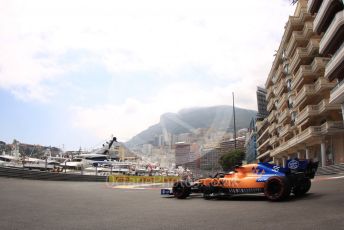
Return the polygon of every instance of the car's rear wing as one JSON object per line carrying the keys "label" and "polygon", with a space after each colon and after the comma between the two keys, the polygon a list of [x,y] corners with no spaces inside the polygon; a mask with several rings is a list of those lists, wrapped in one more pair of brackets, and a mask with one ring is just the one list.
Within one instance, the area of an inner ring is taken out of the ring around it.
{"label": "car's rear wing", "polygon": [[311,179],[314,178],[316,172],[318,167],[319,162],[314,162],[310,160],[300,160],[296,158],[297,159],[293,159],[287,160],[286,165],[286,169],[291,173],[298,173],[303,172],[306,177]]}

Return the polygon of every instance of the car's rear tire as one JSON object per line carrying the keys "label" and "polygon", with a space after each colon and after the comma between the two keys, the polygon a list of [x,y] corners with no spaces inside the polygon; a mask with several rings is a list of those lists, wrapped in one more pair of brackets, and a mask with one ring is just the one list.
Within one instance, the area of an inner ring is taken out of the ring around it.
{"label": "car's rear tire", "polygon": [[293,192],[295,196],[301,196],[305,194],[310,190],[311,186],[311,180],[308,178],[304,178],[293,188]]}
{"label": "car's rear tire", "polygon": [[265,183],[264,191],[264,195],[271,201],[280,201],[285,199],[289,197],[291,191],[291,187],[289,182],[287,178],[283,177],[273,176],[274,177],[270,177]]}
{"label": "car's rear tire", "polygon": [[184,199],[188,197],[191,193],[191,189],[190,184],[184,181],[177,181],[179,182],[175,182],[172,188],[172,192],[174,196],[175,197],[179,199]]}

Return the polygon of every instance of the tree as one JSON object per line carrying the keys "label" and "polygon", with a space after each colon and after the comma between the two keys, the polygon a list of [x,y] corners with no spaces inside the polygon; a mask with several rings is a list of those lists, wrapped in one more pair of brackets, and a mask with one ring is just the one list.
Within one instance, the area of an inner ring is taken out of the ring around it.
{"label": "tree", "polygon": [[224,171],[227,171],[231,169],[235,166],[237,165],[241,165],[245,157],[245,152],[241,150],[233,150],[231,151],[230,151],[221,156],[219,160],[219,163],[222,167]]}

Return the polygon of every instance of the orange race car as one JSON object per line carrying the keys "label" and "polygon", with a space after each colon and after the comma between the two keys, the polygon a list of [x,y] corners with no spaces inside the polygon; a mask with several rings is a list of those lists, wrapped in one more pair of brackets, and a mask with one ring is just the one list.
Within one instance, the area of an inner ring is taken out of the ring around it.
{"label": "orange race car", "polygon": [[311,186],[311,179],[314,178],[318,166],[318,162],[313,162],[309,160],[305,160],[291,159],[286,162],[287,167],[280,167],[280,166],[268,163],[261,163],[244,165],[244,166],[236,166],[234,172],[226,173],[218,173],[212,177],[199,179],[197,181],[193,182],[186,180],[182,180],[174,183],[172,190],[168,189],[161,189],[161,195],[172,195],[179,199],[185,199],[192,193],[202,193],[205,199],[209,199],[221,196],[225,196],[237,194],[258,193],[263,193],[270,201],[278,201],[287,198],[291,192],[296,196],[300,196],[308,192]]}

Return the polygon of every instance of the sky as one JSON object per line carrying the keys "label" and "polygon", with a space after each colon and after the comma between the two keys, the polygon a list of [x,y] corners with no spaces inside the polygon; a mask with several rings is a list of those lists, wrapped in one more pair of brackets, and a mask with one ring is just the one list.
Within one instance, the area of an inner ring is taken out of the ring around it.
{"label": "sky", "polygon": [[125,141],[152,125],[158,123],[161,115],[167,112],[177,112],[183,108],[222,105],[232,105],[232,92],[234,92],[237,107],[257,110],[256,87],[264,85],[280,42],[288,16],[293,14],[295,7],[287,0],[247,0],[243,1],[223,0],[63,0],[56,1],[37,0],[0,0],[0,140],[11,143],[14,138],[24,143],[48,145],[62,147],[66,150],[95,148],[113,135],[121,141]]}

